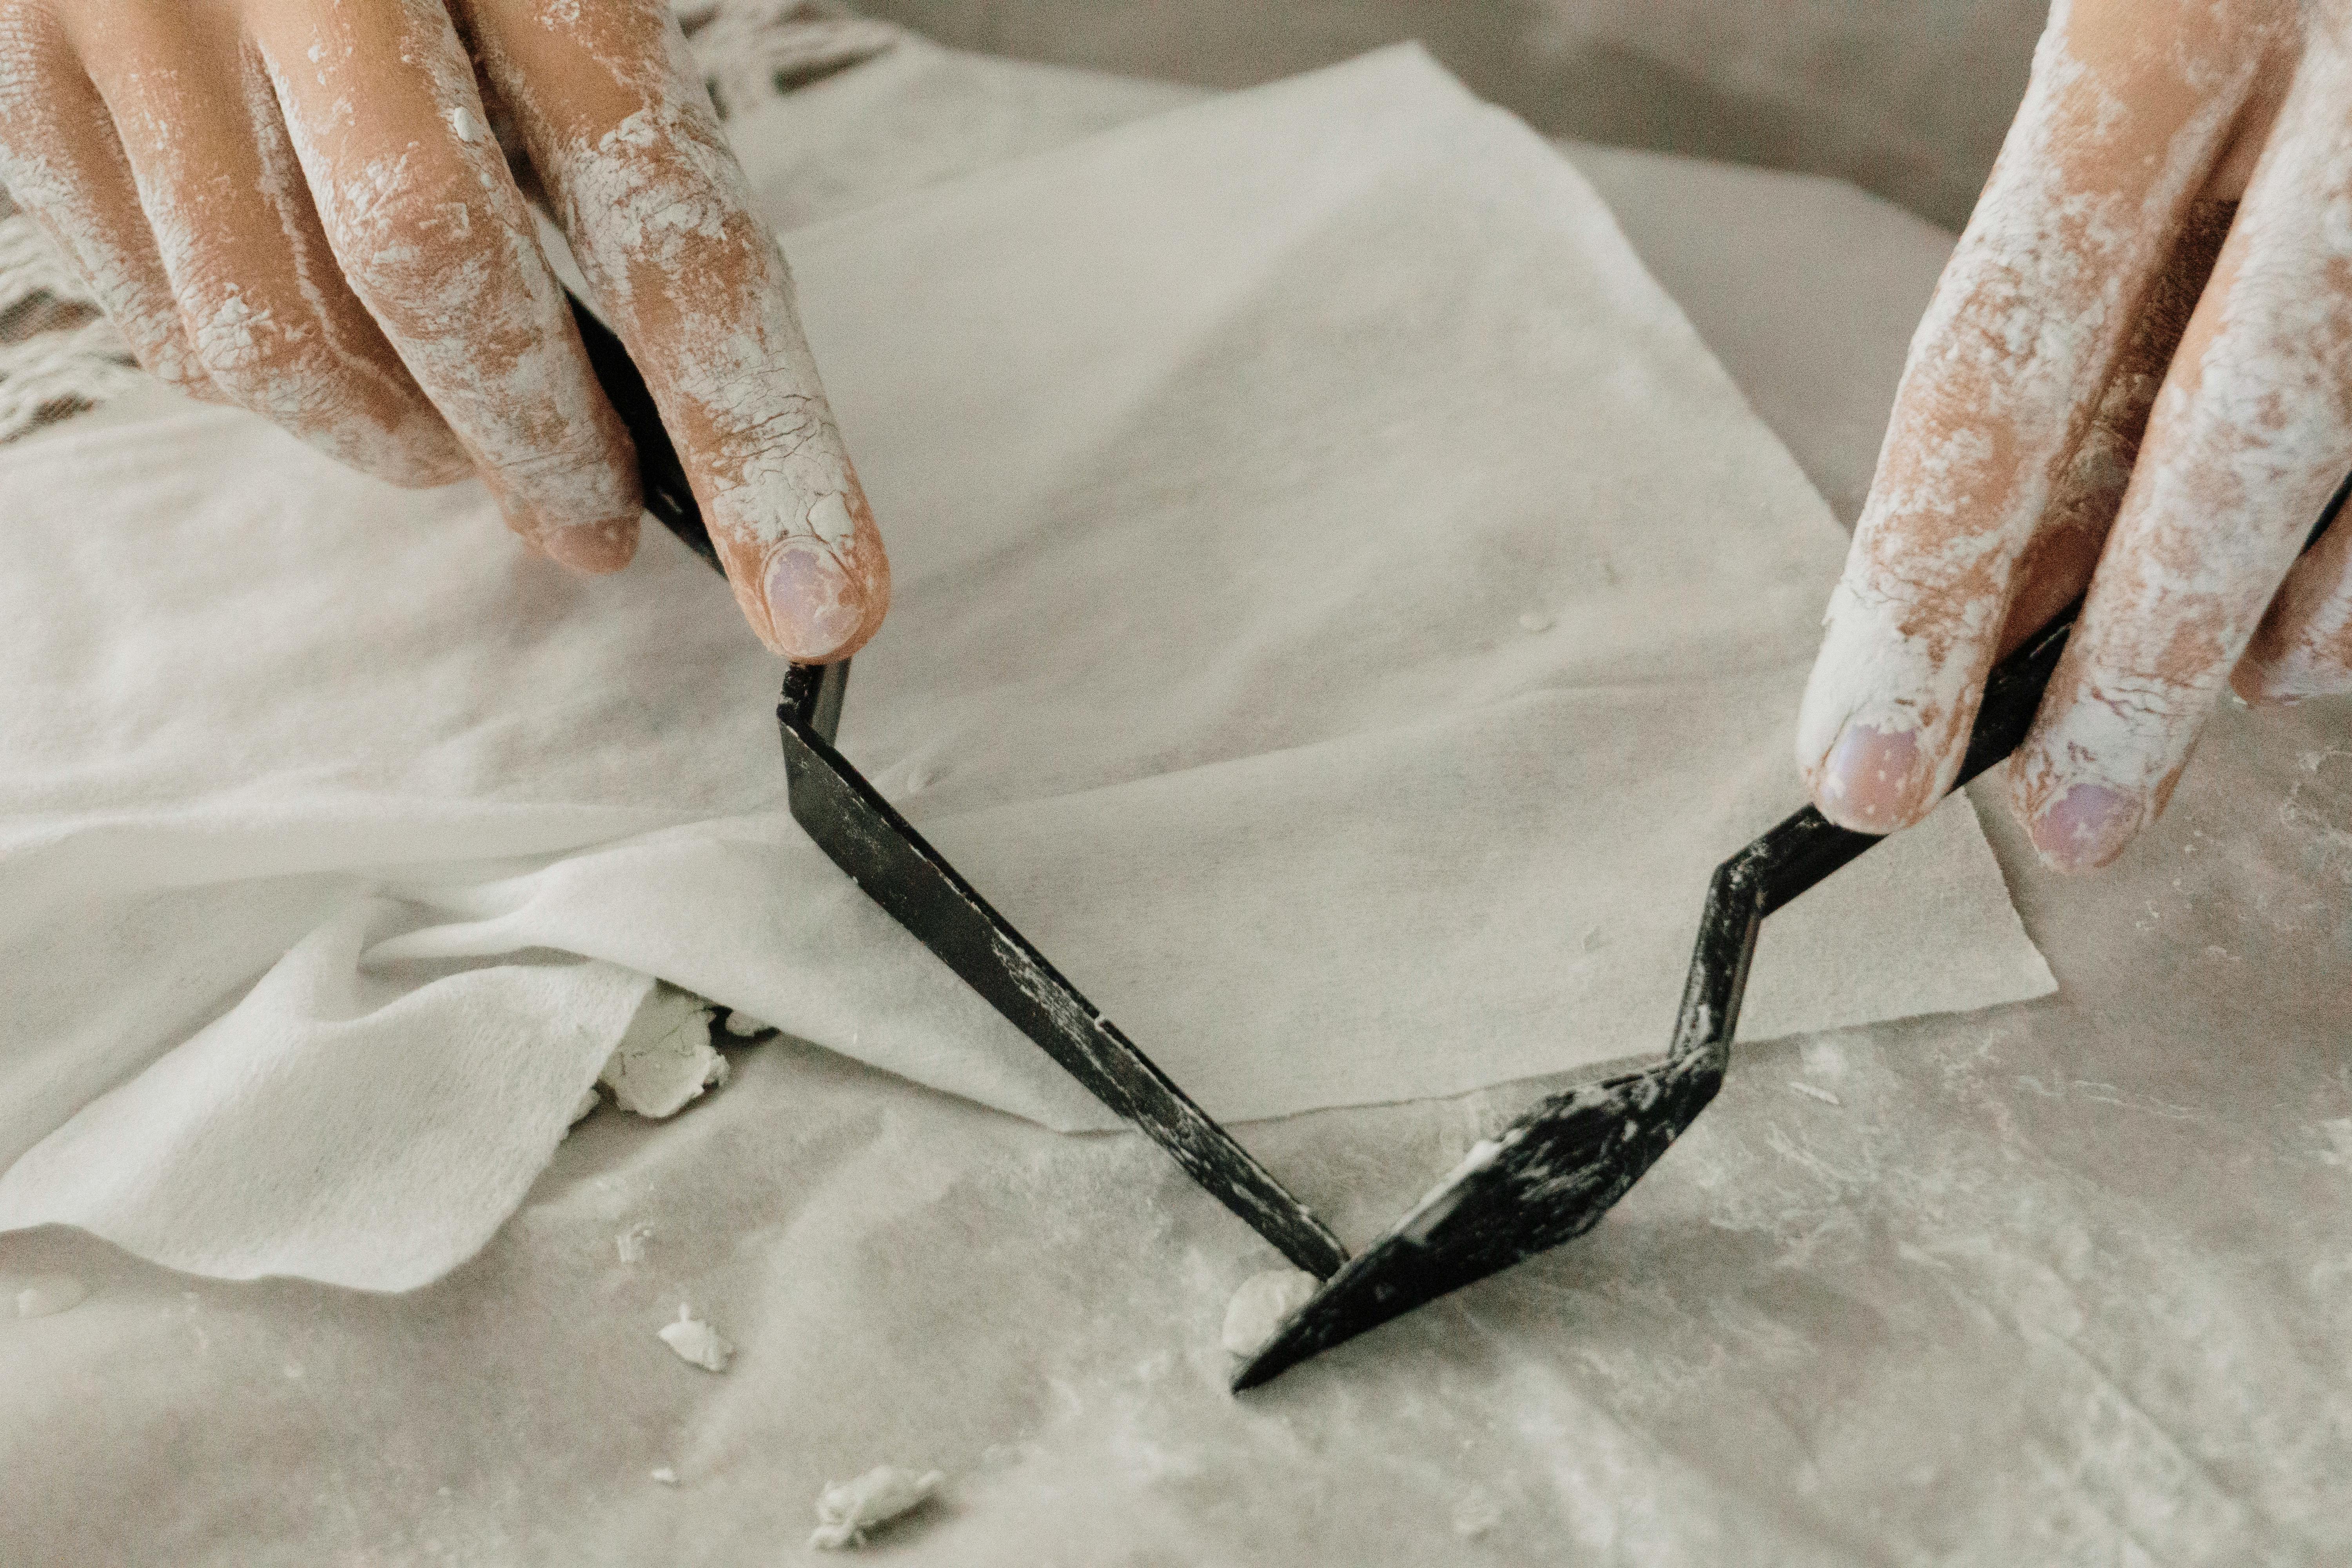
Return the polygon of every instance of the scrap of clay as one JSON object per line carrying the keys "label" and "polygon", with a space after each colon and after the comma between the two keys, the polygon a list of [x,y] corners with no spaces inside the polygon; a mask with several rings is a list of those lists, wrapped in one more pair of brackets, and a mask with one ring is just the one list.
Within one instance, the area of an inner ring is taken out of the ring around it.
{"label": "scrap of clay", "polygon": [[1223,1347],[1235,1355],[1250,1355],[1265,1345],[1283,1321],[1313,1297],[1320,1284],[1314,1275],[1294,1268],[1283,1268],[1255,1275],[1234,1294],[1226,1311],[1222,1334]]}
{"label": "scrap of clay", "polygon": [[52,1274],[33,1277],[16,1288],[14,1294],[15,1315],[21,1319],[43,1317],[69,1310],[86,1299],[87,1291],[79,1280],[70,1276]]}
{"label": "scrap of clay", "polygon": [[649,1473],[650,1479],[662,1485],[674,1487],[678,1485],[678,1479],[673,1468],[667,1466],[654,1468]]}
{"label": "scrap of clay", "polygon": [[730,1009],[723,1022],[723,1029],[730,1035],[740,1037],[749,1037],[766,1033],[775,1032],[774,1027],[740,1009]]}
{"label": "scrap of clay", "polygon": [[708,1322],[694,1317],[690,1306],[681,1304],[677,1320],[658,1330],[660,1338],[682,1359],[712,1373],[723,1372],[734,1354],[734,1347]]}
{"label": "scrap of clay", "polygon": [[616,1251],[620,1261],[625,1264],[635,1264],[643,1261],[646,1255],[646,1245],[653,1234],[653,1227],[642,1224],[629,1228],[615,1238]]}
{"label": "scrap of clay", "polygon": [[1456,1534],[1466,1539],[1475,1539],[1487,1533],[1501,1522],[1502,1513],[1497,1500],[1482,1486],[1473,1484],[1456,1501],[1452,1510],[1452,1525]]}
{"label": "scrap of clay", "polygon": [[934,1495],[944,1479],[938,1470],[918,1474],[883,1464],[847,1482],[828,1484],[815,1505],[819,1525],[809,1540],[812,1547],[833,1550],[863,1545],[869,1531],[916,1509]]}
{"label": "scrap of clay", "polygon": [[654,1120],[669,1117],[709,1089],[726,1082],[730,1064],[709,1044],[710,1012],[694,997],[664,984],[648,996],[615,1047],[600,1078],[622,1109]]}
{"label": "scrap of clay", "polygon": [[1834,1093],[1810,1083],[1799,1080],[1790,1080],[1787,1086],[1793,1092],[1832,1107],[1842,1107],[1842,1101]]}

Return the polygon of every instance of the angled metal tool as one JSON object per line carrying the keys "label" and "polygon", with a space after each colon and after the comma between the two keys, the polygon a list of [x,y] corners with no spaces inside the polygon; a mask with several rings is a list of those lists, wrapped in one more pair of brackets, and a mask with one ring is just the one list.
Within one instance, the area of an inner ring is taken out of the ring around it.
{"label": "angled metal tool", "polygon": [[[1723,862],[1711,880],[1668,1052],[1657,1064],[1547,1099],[1472,1153],[1366,1252],[1351,1260],[1335,1237],[1022,939],[833,747],[848,666],[793,668],[779,711],[793,815],[812,837],[901,924],[1103,1101],[1163,1145],[1202,1185],[1323,1285],[1233,1377],[1236,1391],[1265,1382],[1298,1363],[1433,1300],[1581,1235],[1629,1190],[1710,1101],[1723,1082],[1757,938],[1764,919],[1884,840],[1837,827],[1807,806]],[[714,567],[719,563],[649,395],[617,340],[575,300],[582,336],[606,393],[637,442],[647,509]],[[1990,672],[1956,789],[1991,767],[2021,743],[2082,605],[2079,599]],[[2314,543],[2352,496],[2349,476],[2311,532]]]}
{"label": "angled metal tool", "polygon": [[[1757,939],[1765,919],[1885,839],[1837,827],[1810,805],[1782,821],[1721,864],[1711,879],[1667,1055],[1654,1066],[1540,1101],[1494,1140],[1484,1142],[1390,1231],[1333,1277],[1238,1369],[1232,1383],[1236,1392],[1268,1381],[1300,1362],[1432,1300],[1581,1235],[1620,1199],[1708,1104],[1723,1080]],[[1994,668],[1988,679],[1955,790],[2006,758],[2024,739],[2084,603],[2079,598]],[[2352,497],[2348,475],[2311,531],[2305,548],[2315,543]]]}
{"label": "angled metal tool", "polygon": [[[785,679],[779,712],[792,815],[814,841],[899,923],[1105,1104],[1160,1142],[1196,1181],[1301,1268],[1328,1278],[1349,1256],[1335,1236],[1077,991],[934,849],[833,746],[849,668],[846,659],[828,666],[794,666]],[[575,298],[573,315],[595,374],[636,445],[646,508],[716,570],[721,564],[647,387],[619,340]]]}

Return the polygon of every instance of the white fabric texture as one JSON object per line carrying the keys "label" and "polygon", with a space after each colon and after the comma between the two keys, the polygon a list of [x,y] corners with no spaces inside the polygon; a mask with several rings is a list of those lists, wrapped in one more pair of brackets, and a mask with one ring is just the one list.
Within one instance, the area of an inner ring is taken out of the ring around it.
{"label": "white fabric texture", "polygon": [[[29,216],[16,210],[8,193],[0,187],[0,444],[139,389],[145,380],[121,332],[101,314],[93,290],[68,267]],[[778,100],[801,84],[823,79],[887,54],[895,46],[919,42],[889,24],[855,16],[829,0],[682,0],[675,7],[688,33],[689,47],[721,116]]]}
{"label": "white fabric texture", "polygon": [[[889,631],[856,664],[843,746],[988,894],[1216,1116],[1234,1120],[1462,1090],[1659,1047],[1711,864],[1799,801],[1785,732],[1843,542],[1819,500],[1636,262],[1590,188],[1535,137],[1402,50],[1156,119],[792,237],[809,329],[893,550],[898,595]],[[1105,1112],[870,905],[782,817],[770,663],[713,576],[656,530],[628,573],[584,583],[518,552],[475,486],[405,495],[343,473],[243,415],[194,408],[0,454],[17,566],[0,587],[9,701],[0,721],[0,951],[14,1004],[0,1037],[0,1226],[71,1222],[174,1268],[401,1289],[461,1262],[512,1208],[654,974],[906,1077],[1067,1130],[1109,1125]],[[1965,805],[1958,803],[1768,926],[1746,1037],[1998,1003],[2052,989]]]}

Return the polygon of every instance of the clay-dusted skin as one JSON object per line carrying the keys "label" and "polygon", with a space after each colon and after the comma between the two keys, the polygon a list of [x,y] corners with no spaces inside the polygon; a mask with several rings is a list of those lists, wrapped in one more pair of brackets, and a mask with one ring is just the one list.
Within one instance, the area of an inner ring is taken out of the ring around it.
{"label": "clay-dusted skin", "polygon": [[2352,547],[2338,537],[2299,563],[2295,552],[2352,457],[2352,3],[2330,0],[2059,0],[2037,52],[2032,79],[1999,162],[1915,339],[1875,477],[1800,715],[1797,757],[1824,813],[1845,826],[1886,833],[1919,820],[1952,784],[1990,662],[2088,586],[2088,605],[2011,775],[2012,801],[2045,861],[2066,869],[2105,865],[2162,808],[2225,684],[2254,701],[2352,689]]}
{"label": "clay-dusted skin", "polygon": [[478,474],[513,530],[541,552],[584,572],[618,570],[635,549],[639,503],[630,441],[597,386],[494,126],[511,125],[600,300],[646,374],[678,447],[748,621],[774,651],[813,662],[847,656],[875,633],[888,604],[888,564],[802,333],[782,256],[761,223],[673,15],[657,0],[7,0],[0,5],[0,178],[89,281],[149,370],[193,395],[247,406],[338,459],[397,484],[425,487]]}

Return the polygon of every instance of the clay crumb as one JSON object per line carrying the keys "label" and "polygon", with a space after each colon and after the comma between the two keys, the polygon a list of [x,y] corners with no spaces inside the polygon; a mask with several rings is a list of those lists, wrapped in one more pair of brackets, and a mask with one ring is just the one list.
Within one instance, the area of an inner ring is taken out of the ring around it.
{"label": "clay crumb", "polygon": [[2340,1118],[2320,1121],[2319,1128],[2331,1145],[2329,1150],[2321,1152],[2319,1158],[2323,1163],[2342,1167],[2352,1166],[2352,1118]]}
{"label": "clay crumb", "polygon": [[729,1009],[722,1021],[723,1030],[730,1036],[746,1038],[764,1034],[776,1032],[775,1027],[740,1009]]}
{"label": "clay crumb", "polygon": [[659,1330],[659,1337],[683,1360],[714,1373],[724,1372],[735,1352],[734,1347],[708,1322],[694,1317],[690,1305],[681,1304],[677,1320]]}
{"label": "clay crumb", "polygon": [[709,1045],[710,1011],[695,996],[661,984],[644,1002],[603,1069],[599,1081],[611,1089],[620,1109],[652,1119],[667,1118],[706,1091],[727,1082],[729,1062]]}
{"label": "clay crumb", "polygon": [[846,1482],[827,1484],[816,1503],[818,1527],[809,1539],[812,1548],[838,1550],[864,1545],[868,1533],[921,1506],[935,1495],[944,1478],[940,1471],[918,1473],[882,1464]]}
{"label": "clay crumb", "polygon": [[87,1296],[87,1290],[78,1279],[63,1274],[33,1276],[14,1287],[12,1294],[15,1315],[20,1319],[39,1318],[65,1311],[80,1303]]}
{"label": "clay crumb", "polygon": [[1268,1342],[1281,1323],[1313,1297],[1320,1284],[1313,1274],[1293,1268],[1284,1268],[1259,1273],[1244,1282],[1229,1300],[1220,1338],[1223,1348],[1238,1357],[1253,1354]]}
{"label": "clay crumb", "polygon": [[646,1252],[646,1244],[655,1232],[650,1225],[640,1224],[633,1226],[619,1235],[615,1239],[616,1253],[621,1263],[634,1265],[643,1261]]}
{"label": "clay crumb", "polygon": [[673,1468],[666,1465],[654,1468],[649,1472],[650,1479],[663,1486],[675,1487],[679,1484],[677,1475]]}
{"label": "clay crumb", "polygon": [[1802,1081],[1791,1080],[1786,1085],[1791,1091],[1798,1094],[1832,1107],[1842,1107],[1842,1101],[1833,1092]]}
{"label": "clay crumb", "polygon": [[1451,1522],[1455,1534],[1465,1539],[1475,1539],[1487,1533],[1501,1522],[1502,1511],[1496,1497],[1483,1485],[1472,1484],[1456,1500],[1451,1511]]}

